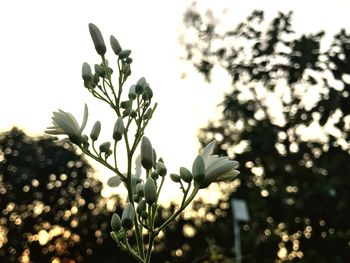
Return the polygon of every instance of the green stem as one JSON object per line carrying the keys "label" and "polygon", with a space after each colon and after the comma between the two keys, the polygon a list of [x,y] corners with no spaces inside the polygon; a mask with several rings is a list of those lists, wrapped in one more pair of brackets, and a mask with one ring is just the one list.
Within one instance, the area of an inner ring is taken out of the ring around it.
{"label": "green stem", "polygon": [[193,200],[200,189],[199,186],[196,185],[188,199],[183,203],[178,211],[177,211],[171,216],[159,227],[155,230],[156,235],[174,220],[191,202]]}

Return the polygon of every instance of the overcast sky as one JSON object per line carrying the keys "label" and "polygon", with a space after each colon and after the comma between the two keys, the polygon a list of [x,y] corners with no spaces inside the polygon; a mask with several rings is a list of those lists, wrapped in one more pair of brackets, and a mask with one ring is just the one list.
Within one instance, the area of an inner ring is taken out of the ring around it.
{"label": "overcast sky", "polygon": [[[179,59],[182,51],[178,40],[182,22],[182,15],[191,2],[187,0],[91,1],[87,0],[61,1],[34,0],[0,1],[0,30],[1,34],[0,51],[0,92],[1,96],[0,109],[0,131],[4,131],[15,125],[34,135],[41,135],[46,127],[50,125],[52,112],[59,108],[71,112],[80,122],[84,103],[88,103],[90,111],[87,132],[96,120],[101,120],[105,138],[110,135],[115,118],[106,105],[93,99],[91,95],[84,89],[81,77],[81,66],[83,62],[88,62],[92,65],[100,62],[91,42],[87,24],[92,22],[98,25],[107,40],[111,34],[116,36],[124,48],[131,49],[134,62],[132,66],[132,75],[125,87],[128,87],[144,75],[155,92],[155,100],[159,103],[159,107],[146,133],[159,153],[167,162],[170,171],[176,172],[179,166],[190,166],[199,146],[196,136],[198,128],[205,126],[209,118],[213,118],[216,112],[215,107],[222,100],[223,92],[229,88],[229,82],[224,79],[221,83],[217,80],[210,86],[190,66]],[[349,28],[350,24],[349,15],[350,1],[327,1],[233,0],[199,1],[201,7],[209,8],[219,13],[225,8],[229,9],[227,20],[234,24],[242,20],[255,9],[264,9],[271,18],[279,11],[294,10],[293,25],[298,32],[314,32],[320,30],[327,30],[330,37],[342,27]],[[180,79],[185,71],[187,78]],[[112,174],[105,174],[103,178],[108,178]],[[112,56],[112,51],[107,54]]]}

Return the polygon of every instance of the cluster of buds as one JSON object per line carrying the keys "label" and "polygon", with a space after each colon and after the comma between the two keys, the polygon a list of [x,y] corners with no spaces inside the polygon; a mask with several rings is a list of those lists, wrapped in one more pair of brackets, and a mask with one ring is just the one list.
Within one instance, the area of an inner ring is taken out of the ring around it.
{"label": "cluster of buds", "polygon": [[[215,146],[215,141],[208,144],[200,155],[195,158],[191,170],[184,167],[179,168],[179,174],[170,173],[170,179],[181,187],[183,194],[180,207],[160,225],[156,225],[158,201],[167,173],[167,169],[162,158],[157,158],[157,154],[150,141],[145,135],[145,129],[158,104],[152,104],[153,92],[148,82],[142,77],[123,94],[125,82],[130,75],[132,59],[130,50],[122,48],[119,42],[114,36],[110,36],[110,43],[113,53],[117,56],[118,72],[118,88],[114,87],[112,77],[113,71],[105,57],[107,50],[103,37],[99,29],[94,24],[89,24],[89,29],[96,51],[101,58],[101,63],[94,65],[94,73],[88,63],[83,63],[82,70],[82,77],[85,87],[94,97],[107,103],[116,112],[116,118],[110,140],[99,142],[102,126],[99,120],[95,122],[90,132],[89,136],[83,133],[88,120],[88,108],[85,104],[83,119],[80,126],[72,114],[62,110],[53,113],[53,126],[49,127],[45,132],[51,135],[67,135],[70,141],[75,144],[87,155],[111,170],[115,175],[108,180],[108,185],[112,187],[119,186],[122,182],[128,191],[125,207],[121,215],[114,213],[111,219],[111,235],[121,249],[133,256],[138,262],[149,263],[153,246],[154,239],[162,230],[176,219],[194,199],[199,190],[207,187],[214,182],[230,181],[240,173],[236,170],[239,163],[225,156],[221,157],[212,154]],[[117,146],[121,141],[125,147],[128,166],[127,171],[121,172],[117,164]],[[128,232],[134,232],[137,242],[137,250],[129,244]],[[143,232],[144,228],[148,232],[149,238],[148,247],[144,245]],[[132,169],[135,151],[140,148],[140,155],[136,158],[135,173]],[[135,132],[134,136],[128,136],[131,130]],[[114,156],[113,161],[109,161],[108,156]],[[134,129],[129,129],[132,125]]]}

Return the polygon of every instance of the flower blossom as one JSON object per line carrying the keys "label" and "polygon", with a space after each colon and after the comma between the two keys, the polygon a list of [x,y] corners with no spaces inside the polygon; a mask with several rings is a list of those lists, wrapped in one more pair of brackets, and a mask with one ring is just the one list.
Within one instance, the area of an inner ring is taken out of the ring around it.
{"label": "flower blossom", "polygon": [[217,142],[214,140],[207,145],[200,156],[202,156],[205,166],[205,177],[202,183],[200,184],[201,188],[205,188],[213,182],[229,181],[233,179],[240,173],[236,168],[238,168],[239,164],[236,160],[231,160],[226,156],[220,157],[217,155],[213,155],[211,154]]}
{"label": "flower blossom", "polygon": [[88,108],[86,104],[85,103],[82,125],[81,123],[80,127],[75,118],[71,113],[60,110],[57,112],[53,112],[53,115],[52,120],[53,126],[46,128],[48,129],[44,132],[51,135],[68,135],[68,136],[72,142],[76,143],[81,141],[82,133],[82,132],[86,125],[88,116]]}

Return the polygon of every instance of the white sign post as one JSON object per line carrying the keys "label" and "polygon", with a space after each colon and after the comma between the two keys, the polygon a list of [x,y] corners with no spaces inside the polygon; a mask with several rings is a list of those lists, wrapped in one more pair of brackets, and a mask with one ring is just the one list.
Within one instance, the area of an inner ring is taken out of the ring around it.
{"label": "white sign post", "polygon": [[232,198],[231,201],[231,205],[233,216],[233,224],[235,241],[234,242],[235,254],[236,262],[238,263],[242,263],[241,246],[240,230],[239,221],[246,222],[248,222],[250,218],[249,215],[246,202],[244,200],[240,199],[236,199]]}

